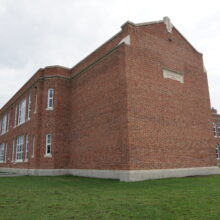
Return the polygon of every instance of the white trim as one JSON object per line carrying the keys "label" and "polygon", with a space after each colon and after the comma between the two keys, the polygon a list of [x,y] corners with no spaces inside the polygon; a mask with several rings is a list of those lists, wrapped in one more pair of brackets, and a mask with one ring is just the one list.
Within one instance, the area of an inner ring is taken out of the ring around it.
{"label": "white trim", "polygon": [[166,69],[163,69],[163,76],[166,80],[166,78],[169,79],[175,80],[181,82],[179,83],[184,83],[184,74],[182,73],[180,73]]}
{"label": "white trim", "polygon": [[48,90],[47,103],[47,110],[53,110],[54,102],[54,89],[53,88],[49,88]]}
{"label": "white trim", "polygon": [[15,163],[23,163],[25,161],[18,159],[20,160],[16,160]]}
{"label": "white trim", "polygon": [[33,136],[32,145],[32,154],[31,158],[34,158],[35,154],[35,136]]}
{"label": "white trim", "polygon": [[0,170],[5,172],[23,174],[25,175],[44,176],[71,175],[87,177],[99,178],[110,179],[118,179],[121,181],[131,182],[132,181],[139,181],[151,179],[156,179],[176,177],[196,176],[199,175],[213,175],[220,174],[220,168],[216,166],[206,167],[187,168],[167,169],[145,170],[105,170],[83,169],[28,169],[6,168],[0,168]]}
{"label": "white trim", "polygon": [[17,121],[18,119],[17,124],[18,125],[20,125],[26,122],[26,107],[27,103],[26,103],[27,101],[25,97],[18,105],[18,114]]}
{"label": "white trim", "polygon": [[24,145],[25,138],[24,135],[20,135],[22,136],[18,136],[16,140],[16,154],[15,161],[18,162],[23,162]]}
{"label": "white trim", "polygon": [[46,110],[49,111],[53,110],[53,107],[47,107]]}
{"label": "white trim", "polygon": [[5,143],[1,143],[0,145],[1,151],[0,150],[1,154],[1,156],[2,160],[1,158],[0,163],[5,163]]}
{"label": "white trim", "polygon": [[128,35],[122,39],[119,43],[118,45],[122,44],[123,43],[124,43],[128,45],[132,44],[131,43],[130,35]]}
{"label": "white trim", "polygon": [[[53,138],[52,134],[46,134],[46,138],[45,149],[45,153],[44,157],[52,157],[52,154],[51,156],[52,152],[52,138]],[[48,149],[49,146],[50,151],[51,152],[47,153]]]}
{"label": "white trim", "polygon": [[10,113],[9,111],[7,118],[7,128],[6,132],[8,132],[10,128]]}
{"label": "white trim", "polygon": [[15,146],[15,140],[13,140],[12,153],[12,158],[11,162],[13,163],[14,162],[14,158]]}
{"label": "white trim", "polygon": [[216,159],[219,160],[220,158],[220,154],[219,149],[220,151],[219,146],[219,144],[216,144]]}
{"label": "white trim", "polygon": [[37,112],[37,108],[38,98],[37,92],[36,90],[35,99],[34,110],[34,114],[38,113]]}
{"label": "white trim", "polygon": [[28,106],[27,109],[27,121],[30,120],[31,108],[31,93],[29,93],[29,95],[27,99]]}
{"label": "white trim", "polygon": [[52,158],[52,154],[46,154],[45,153],[44,158]]}
{"label": "white trim", "polygon": [[25,144],[25,161],[28,161],[29,151],[29,135],[26,135]]}
{"label": "white trim", "polygon": [[5,163],[7,163],[7,153],[8,147],[8,143],[5,144],[5,150],[4,148],[5,152],[4,153],[6,154],[4,155],[5,157]]}

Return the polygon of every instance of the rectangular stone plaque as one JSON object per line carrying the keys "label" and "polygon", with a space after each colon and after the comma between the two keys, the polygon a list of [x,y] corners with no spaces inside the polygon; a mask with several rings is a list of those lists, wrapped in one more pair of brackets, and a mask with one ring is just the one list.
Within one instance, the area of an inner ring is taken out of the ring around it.
{"label": "rectangular stone plaque", "polygon": [[181,83],[184,83],[184,77],[182,73],[172,72],[174,71],[166,70],[164,68],[163,73],[163,77],[166,78],[167,78],[178,81]]}

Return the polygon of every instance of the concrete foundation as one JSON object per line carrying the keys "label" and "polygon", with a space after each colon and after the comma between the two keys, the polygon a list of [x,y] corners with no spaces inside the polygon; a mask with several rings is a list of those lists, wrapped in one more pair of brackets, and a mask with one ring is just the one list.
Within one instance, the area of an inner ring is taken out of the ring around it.
{"label": "concrete foundation", "polygon": [[205,175],[211,175],[220,174],[220,168],[216,166],[215,167],[211,167],[189,168],[170,169],[146,170],[134,170],[130,171],[126,170],[101,170],[79,169],[27,169],[5,168],[0,168],[0,171],[4,172],[21,174],[35,176],[53,176],[68,175],[88,177],[108,179],[118,179],[121,181],[130,182],[135,181],[139,181],[151,179],[171,178],[180,177],[192,176]]}

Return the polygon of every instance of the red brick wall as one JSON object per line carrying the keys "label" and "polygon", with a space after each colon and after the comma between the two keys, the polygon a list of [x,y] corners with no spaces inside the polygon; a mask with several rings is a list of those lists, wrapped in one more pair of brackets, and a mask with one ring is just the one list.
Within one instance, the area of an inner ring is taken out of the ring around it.
{"label": "red brick wall", "polygon": [[76,79],[72,81],[71,102],[71,131],[70,168],[89,169],[128,169],[127,140],[126,125],[127,127],[126,116],[126,96],[125,73],[123,69],[124,55],[124,46],[121,46],[110,55],[104,58]]}
{"label": "red brick wall", "polygon": [[[132,46],[126,49],[128,96],[128,128],[130,159],[130,169],[151,169],[170,168],[193,167],[202,167],[215,165],[215,150],[211,143],[212,138],[210,120],[210,106],[208,88],[206,75],[203,70],[202,56],[189,46],[182,38],[174,28],[171,34],[166,31],[166,26],[163,23],[155,25],[151,25],[144,27],[137,27],[135,33],[132,37]],[[184,73],[184,83],[168,79],[164,79],[162,73],[163,68],[169,69],[173,71]],[[169,38],[173,39],[170,42]]]}

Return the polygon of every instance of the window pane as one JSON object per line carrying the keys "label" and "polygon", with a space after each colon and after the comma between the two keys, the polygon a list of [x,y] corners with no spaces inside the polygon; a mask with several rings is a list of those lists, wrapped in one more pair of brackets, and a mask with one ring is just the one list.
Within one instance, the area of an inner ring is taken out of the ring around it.
{"label": "window pane", "polygon": [[4,144],[0,144],[0,162],[3,162],[4,160]]}
{"label": "window pane", "polygon": [[49,89],[48,92],[48,106],[46,107],[51,108],[53,107],[53,102],[54,90],[53,89]]}

